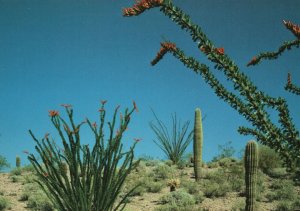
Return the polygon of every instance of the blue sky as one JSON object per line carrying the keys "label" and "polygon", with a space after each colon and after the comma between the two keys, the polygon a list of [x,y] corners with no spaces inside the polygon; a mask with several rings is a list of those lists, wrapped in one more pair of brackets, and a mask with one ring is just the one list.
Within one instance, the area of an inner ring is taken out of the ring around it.
{"label": "blue sky", "polygon": [[[86,117],[96,121],[101,100],[107,100],[108,121],[112,115],[113,108],[120,104],[122,109],[132,106],[132,100],[136,100],[140,112],[133,115],[124,143],[127,147],[131,145],[135,136],[143,138],[136,148],[136,156],[145,155],[161,158],[165,158],[162,152],[152,141],[156,138],[148,125],[153,118],[151,107],[163,122],[171,127],[171,114],[176,112],[181,121],[190,120],[193,125],[194,109],[200,107],[203,114],[207,116],[203,123],[204,133],[203,157],[206,162],[218,153],[218,145],[231,141],[238,152],[251,137],[242,136],[236,131],[239,125],[249,125],[235,110],[218,98],[200,76],[195,74],[170,55],[166,55],[162,61],[152,68],[150,64],[160,47],[159,43],[165,39],[174,42],[189,55],[195,56],[202,62],[209,64],[201,54],[187,33],[180,28],[156,9],[148,11],[137,17],[126,18],[122,16],[122,8],[133,5],[134,1],[81,0],[77,1],[63,0],[0,0],[0,111],[0,152],[14,167],[16,154],[21,156],[23,165],[27,163],[23,150],[34,152],[34,142],[29,135],[28,129],[33,130],[37,137],[43,137],[46,132],[50,132],[56,142],[60,141],[51,124],[47,110],[57,109],[64,115],[63,109],[59,105],[63,103],[73,104],[76,122],[80,122]],[[218,0],[173,0],[174,4],[180,7],[191,16],[192,21],[199,25],[216,46],[225,48],[225,51],[254,82],[257,87],[275,97],[282,96],[288,99],[290,111],[299,129],[299,98],[284,91],[287,72],[291,72],[294,82],[300,84],[300,54],[298,49],[286,53],[276,61],[264,61],[259,66],[247,68],[245,64],[255,55],[262,51],[276,50],[284,41],[294,39],[292,34],[281,24],[283,19],[300,24],[300,1],[288,0],[250,0],[246,1],[230,0],[226,1]],[[93,140],[84,129],[82,136],[83,142],[92,144]],[[219,79],[231,89],[221,72],[214,71]]]}

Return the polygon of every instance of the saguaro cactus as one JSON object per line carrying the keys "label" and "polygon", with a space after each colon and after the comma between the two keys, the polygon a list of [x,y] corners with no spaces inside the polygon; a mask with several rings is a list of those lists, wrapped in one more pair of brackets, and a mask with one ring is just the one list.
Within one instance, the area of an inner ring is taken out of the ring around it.
{"label": "saguaro cactus", "polygon": [[196,182],[200,180],[201,171],[202,159],[202,155],[203,137],[202,122],[201,111],[198,107],[195,111],[195,115],[194,132],[194,140],[193,144],[194,158],[194,170]]}
{"label": "saguaro cactus", "polygon": [[249,141],[246,146],[244,160],[245,158],[244,166],[245,164],[245,173],[246,193],[246,203],[245,210],[248,211],[253,211],[255,206],[256,190],[257,177],[258,163],[258,152],[257,145],[255,141]]}
{"label": "saguaro cactus", "polygon": [[18,169],[21,165],[21,161],[19,156],[16,156],[16,166]]}

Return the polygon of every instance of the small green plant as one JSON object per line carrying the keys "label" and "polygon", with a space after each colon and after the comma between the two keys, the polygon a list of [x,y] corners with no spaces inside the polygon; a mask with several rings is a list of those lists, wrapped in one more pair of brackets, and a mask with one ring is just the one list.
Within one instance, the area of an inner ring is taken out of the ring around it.
{"label": "small green plant", "polygon": [[8,163],[6,158],[4,156],[0,155],[0,171],[1,171],[5,168],[6,168],[10,167],[9,163]]}
{"label": "small green plant", "polygon": [[12,175],[10,178],[13,183],[19,182],[20,178],[16,175]]}
{"label": "small green plant", "polygon": [[[159,193],[165,185],[163,185],[165,184],[161,182],[157,182],[151,181],[147,183],[147,192],[154,193]],[[150,178],[149,179],[150,181]]]}
{"label": "small green plant", "polygon": [[204,182],[203,191],[205,196],[209,198],[215,198],[222,197],[226,196],[227,193],[231,191],[229,183],[224,181],[223,183],[219,183],[214,181],[210,181],[205,183]]}
{"label": "small green plant", "polygon": [[297,194],[294,189],[294,187],[292,181],[288,180],[275,180],[270,187],[272,190],[266,197],[270,200],[268,201],[281,200],[292,201],[295,199],[296,199]]}
{"label": "small green plant", "polygon": [[[105,127],[105,117],[106,113],[104,105],[107,101],[101,101],[100,116],[100,124],[92,123],[88,119],[76,125],[73,118],[73,108],[69,105],[62,105],[65,109],[69,119],[69,123],[61,117],[58,111],[49,111],[50,118],[62,141],[63,149],[53,141],[51,142],[48,134],[40,141],[29,131],[36,144],[36,149],[43,162],[40,164],[34,154],[30,154],[28,157],[35,170],[38,177],[36,181],[52,202],[60,210],[85,211],[112,210],[122,209],[126,206],[125,199],[134,191],[134,187],[130,190],[119,199],[120,192],[126,179],[130,172],[138,166],[139,161],[134,161],[134,149],[137,143],[141,139],[136,139],[133,145],[127,152],[123,152],[123,145],[121,141],[131,119],[131,115],[137,108],[135,102],[132,110],[125,109],[124,115],[120,115],[119,125],[116,130],[117,117],[119,106],[115,109],[112,122],[108,122],[108,127],[109,135],[105,136],[103,131],[107,131]],[[89,145],[81,145],[80,128],[87,123],[95,138],[95,145],[90,149]],[[68,164],[69,174],[66,173],[63,166],[64,162]]]}
{"label": "small green plant", "polygon": [[163,204],[175,205],[178,207],[188,207],[194,205],[196,201],[195,201],[194,197],[185,191],[183,190],[179,190],[177,191],[171,192],[167,194],[162,197],[161,197],[159,201]]}
{"label": "small green plant", "polygon": [[155,144],[162,150],[167,157],[167,158],[173,162],[173,164],[177,164],[179,161],[183,159],[184,153],[186,149],[191,142],[193,137],[193,131],[188,131],[189,126],[190,122],[188,121],[184,123],[182,127],[180,121],[177,120],[176,114],[172,115],[172,132],[171,136],[165,124],[160,120],[158,118],[154,112],[153,113],[156,121],[156,125],[152,122],[150,122],[150,126],[151,128],[154,132],[158,140],[154,140]]}
{"label": "small green plant", "polygon": [[13,175],[17,175],[18,176],[22,174],[22,169],[20,168],[15,168],[11,170],[10,174]]}
{"label": "small green plant", "polygon": [[0,196],[0,211],[1,211],[5,210],[8,206],[9,204],[7,200],[7,199],[2,196]]}

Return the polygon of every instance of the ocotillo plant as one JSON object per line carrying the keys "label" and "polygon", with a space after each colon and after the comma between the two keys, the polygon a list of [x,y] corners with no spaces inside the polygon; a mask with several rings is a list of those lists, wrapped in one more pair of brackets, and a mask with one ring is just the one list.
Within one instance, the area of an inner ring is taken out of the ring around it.
{"label": "ocotillo plant", "polygon": [[18,169],[21,165],[21,160],[19,156],[16,156],[16,166]]}
{"label": "ocotillo plant", "polygon": [[[73,108],[69,105],[64,105],[69,119],[69,123],[61,117],[58,111],[49,111],[50,118],[62,141],[63,149],[52,141],[50,142],[49,133],[40,141],[29,131],[36,144],[35,148],[42,160],[40,164],[33,153],[29,154],[28,159],[32,164],[38,176],[36,181],[45,192],[59,211],[77,211],[122,210],[126,205],[125,200],[134,189],[129,190],[129,192],[118,198],[122,187],[126,178],[131,171],[137,167],[139,161],[134,161],[134,149],[137,142],[136,140],[127,152],[123,151],[122,137],[127,128],[131,118],[132,113],[137,110],[135,102],[132,110],[126,109],[124,114],[120,116],[119,125],[116,130],[117,117],[119,106],[115,109],[112,121],[108,123],[108,127],[109,135],[105,137],[104,133],[106,129],[105,124],[105,119],[106,111],[104,107],[105,101],[101,102],[99,125],[92,123],[87,119],[79,124],[75,124],[73,117]],[[80,130],[83,124],[87,124],[93,133],[95,140],[94,146],[90,149],[89,145],[81,145],[81,141]]]}
{"label": "ocotillo plant", "polygon": [[165,125],[161,120],[160,121],[154,112],[153,111],[157,125],[150,121],[150,126],[152,130],[153,130],[157,137],[157,142],[155,139],[154,141],[156,145],[158,145],[168,158],[169,159],[174,163],[172,164],[177,164],[182,158],[186,149],[191,142],[192,140],[193,135],[193,131],[188,131],[189,126],[190,122],[188,121],[184,122],[183,126],[181,127],[180,121],[177,121],[176,113],[172,118],[172,132],[170,135],[169,133],[166,126]]}
{"label": "ocotillo plant", "polygon": [[202,122],[201,111],[198,107],[195,111],[194,133],[193,151],[194,153],[194,166],[195,180],[198,181],[200,180],[201,173],[202,157],[203,137]]}
{"label": "ocotillo plant", "polygon": [[248,211],[252,211],[256,210],[255,207],[257,206],[255,202],[256,202],[256,189],[257,181],[258,161],[258,152],[257,145],[255,141],[249,141],[246,146],[245,153],[244,161],[245,169],[245,174],[246,194],[246,203],[245,210]]}
{"label": "ocotillo plant", "polygon": [[[139,0],[133,7],[123,9],[123,16],[136,16],[151,8],[159,7],[161,12],[163,13],[183,29],[189,32],[192,39],[196,44],[196,46],[211,62],[215,64],[215,68],[223,72],[228,81],[231,81],[235,91],[231,92],[217,79],[208,66],[197,61],[195,58],[186,56],[185,53],[172,42],[167,42],[161,43],[161,48],[154,60],[150,63],[153,65],[157,64],[168,51],[186,66],[194,71],[195,73],[200,74],[215,92],[218,97],[226,102],[248,120],[252,124],[251,128],[241,126],[238,130],[242,135],[253,135],[261,143],[277,151],[285,162],[285,165],[291,169],[296,168],[295,163],[300,160],[300,141],[299,132],[296,128],[292,120],[286,100],[281,97],[276,98],[270,96],[259,90],[239,68],[234,61],[229,58],[222,47],[215,47],[199,26],[193,23],[188,15],[179,8],[174,5],[171,0]],[[283,51],[292,47],[299,47],[300,43],[300,27],[288,22],[284,22],[285,26],[296,36],[296,40],[290,42],[286,42],[279,50],[277,55],[280,55]],[[278,112],[279,124],[270,118],[270,109],[274,109]],[[264,56],[261,56],[252,60],[249,64],[256,63]],[[295,93],[299,93],[297,89],[293,89]]]}

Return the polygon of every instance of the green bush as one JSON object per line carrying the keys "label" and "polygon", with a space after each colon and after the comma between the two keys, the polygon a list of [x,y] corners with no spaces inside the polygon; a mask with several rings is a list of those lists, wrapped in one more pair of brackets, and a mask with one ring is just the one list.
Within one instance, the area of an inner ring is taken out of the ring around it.
{"label": "green bush", "polygon": [[230,192],[231,191],[230,184],[227,182],[223,181],[222,183],[214,182],[208,181],[210,182],[205,183],[203,189],[204,195],[209,198],[213,198],[222,197],[226,195],[226,193]]}
{"label": "green bush", "polygon": [[264,173],[269,174],[273,169],[282,167],[282,161],[278,154],[272,149],[267,146],[261,145],[259,147],[259,167]]}
{"label": "green bush", "polygon": [[14,175],[13,174],[10,178],[13,183],[19,182],[20,178],[18,176]]}
{"label": "green bush", "polygon": [[22,169],[20,168],[13,168],[15,169],[11,170],[10,174],[13,175],[21,175],[22,173]]}
{"label": "green bush", "polygon": [[276,207],[276,211],[283,211],[300,210],[300,200],[298,199],[299,200],[292,201],[282,200],[284,201],[279,201],[279,202]]}
{"label": "green bush", "polygon": [[1,211],[5,210],[8,206],[8,202],[7,199],[1,196],[0,197],[0,211]]}
{"label": "green bush", "polygon": [[163,204],[175,205],[178,207],[188,207],[194,205],[196,202],[193,196],[186,192],[187,191],[182,190],[178,190],[178,191],[171,192],[166,195],[162,196],[159,201]]}
{"label": "green bush", "polygon": [[160,182],[149,181],[151,182],[147,182],[146,187],[147,185],[147,192],[153,193],[157,193],[161,191],[163,187],[165,187],[164,183]]}
{"label": "green bush", "polygon": [[0,155],[0,170],[1,172],[4,168],[9,167],[10,167],[9,163],[8,163],[6,158],[4,156]]}
{"label": "green bush", "polygon": [[175,176],[177,171],[176,170],[174,166],[171,166],[171,167],[165,164],[163,164],[158,166],[153,169],[153,173],[156,180],[162,180],[169,179]]}
{"label": "green bush", "polygon": [[275,180],[270,187],[270,188],[274,190],[265,196],[267,197],[269,201],[280,200],[292,201],[293,200],[296,198],[297,194],[295,191],[292,181],[288,180]]}
{"label": "green bush", "polygon": [[44,192],[40,191],[37,191],[37,192],[29,196],[27,203],[27,207],[30,208],[35,211],[53,211],[54,209],[54,207],[51,202],[47,197]]}
{"label": "green bush", "polygon": [[229,157],[224,157],[226,158],[222,158],[217,161],[220,167],[228,168],[229,167],[235,165],[238,161],[237,159]]}

